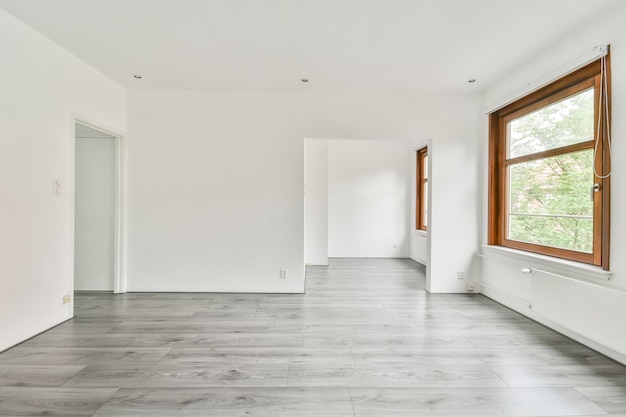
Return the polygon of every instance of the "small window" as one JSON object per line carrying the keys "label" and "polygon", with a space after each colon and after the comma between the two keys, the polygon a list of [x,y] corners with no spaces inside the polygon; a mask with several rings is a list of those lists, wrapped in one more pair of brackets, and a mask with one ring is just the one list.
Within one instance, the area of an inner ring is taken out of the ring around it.
{"label": "small window", "polygon": [[601,266],[608,270],[609,237],[610,151],[610,99],[608,66],[605,59],[601,59],[491,114],[490,125],[489,243]]}
{"label": "small window", "polygon": [[425,147],[416,152],[416,230],[427,230],[428,182],[428,154],[427,147]]}

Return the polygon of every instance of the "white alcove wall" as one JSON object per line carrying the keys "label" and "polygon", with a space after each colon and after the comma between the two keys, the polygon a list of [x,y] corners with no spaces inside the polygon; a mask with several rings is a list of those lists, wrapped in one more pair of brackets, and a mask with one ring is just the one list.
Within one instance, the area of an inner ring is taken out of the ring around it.
{"label": "white alcove wall", "polygon": [[331,140],[327,143],[329,147],[328,180],[328,249],[330,257],[385,258],[408,258],[410,254],[410,234],[411,188],[413,181],[411,177],[411,146],[408,140]]}

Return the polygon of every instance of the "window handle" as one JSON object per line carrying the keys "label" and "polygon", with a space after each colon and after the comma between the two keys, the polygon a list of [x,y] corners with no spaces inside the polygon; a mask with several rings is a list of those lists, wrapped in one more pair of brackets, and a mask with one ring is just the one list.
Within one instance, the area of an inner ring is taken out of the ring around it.
{"label": "window handle", "polygon": [[591,188],[590,194],[590,198],[592,202],[594,199],[594,193],[596,193],[600,191],[600,184],[598,183],[594,183]]}

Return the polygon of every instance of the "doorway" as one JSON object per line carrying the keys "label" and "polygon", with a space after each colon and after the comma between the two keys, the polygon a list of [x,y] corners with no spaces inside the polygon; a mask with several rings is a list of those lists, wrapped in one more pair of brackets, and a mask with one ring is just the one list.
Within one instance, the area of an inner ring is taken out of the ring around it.
{"label": "doorway", "polygon": [[409,258],[411,253],[411,206],[413,182],[412,175],[411,141],[399,139],[376,140],[372,139],[304,138],[305,213],[304,242],[305,264],[318,265],[328,265],[328,258]]}
{"label": "doorway", "polygon": [[122,196],[121,153],[122,137],[89,124],[75,121],[74,161],[74,291],[125,292],[122,277],[121,259],[122,251]]}

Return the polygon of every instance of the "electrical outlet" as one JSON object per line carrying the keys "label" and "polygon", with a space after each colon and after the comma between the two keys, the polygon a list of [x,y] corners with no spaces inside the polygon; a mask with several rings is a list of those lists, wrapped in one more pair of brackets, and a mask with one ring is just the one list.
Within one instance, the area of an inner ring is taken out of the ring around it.
{"label": "electrical outlet", "polygon": [[468,282],[467,285],[467,289],[470,293],[474,293],[476,290],[476,283],[474,282]]}
{"label": "electrical outlet", "polygon": [[397,243],[393,243],[392,246],[392,248],[396,249],[397,247]]}
{"label": "electrical outlet", "polygon": [[288,270],[286,269],[281,269],[280,272],[280,278],[287,278],[288,276]]}
{"label": "electrical outlet", "polygon": [[457,273],[457,277],[459,280],[463,280],[465,277],[464,271],[462,270],[458,270]]}
{"label": "electrical outlet", "polygon": [[63,304],[67,304],[70,303],[71,299],[72,299],[71,295],[67,294],[68,295],[65,295],[62,299]]}

